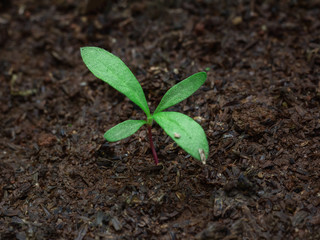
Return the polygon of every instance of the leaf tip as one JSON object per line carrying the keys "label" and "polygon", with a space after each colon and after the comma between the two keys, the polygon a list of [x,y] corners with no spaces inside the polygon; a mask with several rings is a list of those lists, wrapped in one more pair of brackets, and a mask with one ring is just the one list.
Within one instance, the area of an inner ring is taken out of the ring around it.
{"label": "leaf tip", "polygon": [[80,54],[83,59],[84,57],[85,53],[88,47],[80,47]]}
{"label": "leaf tip", "polygon": [[86,51],[84,50],[88,47],[80,47],[80,52]]}
{"label": "leaf tip", "polygon": [[199,72],[203,77],[206,81],[207,75],[207,73],[203,71],[201,72]]}
{"label": "leaf tip", "polygon": [[112,139],[110,139],[110,134],[108,134],[108,131],[106,132],[105,133],[103,136],[108,142],[112,142]]}

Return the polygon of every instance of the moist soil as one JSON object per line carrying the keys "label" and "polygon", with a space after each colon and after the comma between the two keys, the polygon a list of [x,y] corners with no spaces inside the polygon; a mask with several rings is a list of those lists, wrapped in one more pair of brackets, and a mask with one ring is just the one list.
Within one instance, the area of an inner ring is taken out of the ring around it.
{"label": "moist soil", "polygon": [[[320,18],[320,1],[253,1],[216,1],[212,0],[182,1],[92,1],[58,0],[50,1],[19,0],[0,2],[0,134],[0,239],[296,239],[320,239]],[[147,130],[144,126],[134,135],[119,142],[107,143],[102,136],[109,128],[127,119],[144,119],[143,112],[123,95],[92,75],[81,60],[79,48],[84,46],[99,46],[119,56],[129,67],[142,85],[152,112],[166,91],[175,84],[198,71],[207,71],[207,81],[195,94],[168,110],[182,112],[197,120],[205,130],[211,150],[205,166],[181,149],[154,123],[153,136],[160,162],[155,167],[148,141]]]}

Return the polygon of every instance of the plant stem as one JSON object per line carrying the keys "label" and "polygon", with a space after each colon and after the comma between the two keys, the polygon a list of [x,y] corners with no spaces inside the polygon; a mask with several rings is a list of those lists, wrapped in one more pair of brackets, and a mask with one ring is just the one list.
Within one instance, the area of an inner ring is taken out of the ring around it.
{"label": "plant stem", "polygon": [[157,153],[156,153],[154,145],[152,139],[151,125],[148,125],[148,133],[150,145],[152,152],[155,164],[156,165],[158,164],[158,160]]}

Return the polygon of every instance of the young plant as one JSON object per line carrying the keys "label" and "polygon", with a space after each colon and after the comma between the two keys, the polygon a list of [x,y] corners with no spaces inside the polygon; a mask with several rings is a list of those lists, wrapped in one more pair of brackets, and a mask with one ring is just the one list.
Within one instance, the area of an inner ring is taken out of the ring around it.
{"label": "young plant", "polygon": [[128,67],[118,57],[103,49],[96,47],[83,47],[81,50],[81,55],[84,62],[90,71],[98,78],[104,81],[114,88],[122,93],[143,110],[146,115],[146,120],[127,120],[109,129],[104,135],[105,139],[110,142],[114,142],[128,137],[135,133],[142,126],[146,124],[148,128],[148,135],[154,159],[156,166],[158,163],[158,159],[152,139],[151,129],[153,121],[157,122],[172,139],[182,148],[193,157],[205,164],[209,152],[209,148],[205,133],[201,126],[191,118],[179,112],[164,112],[162,111],[182,101],[192,95],[205,81],[207,76],[205,72],[199,72],[191,76],[180,82],[168,90],[161,100],[153,114],[151,114],[142,88],[138,81]]}

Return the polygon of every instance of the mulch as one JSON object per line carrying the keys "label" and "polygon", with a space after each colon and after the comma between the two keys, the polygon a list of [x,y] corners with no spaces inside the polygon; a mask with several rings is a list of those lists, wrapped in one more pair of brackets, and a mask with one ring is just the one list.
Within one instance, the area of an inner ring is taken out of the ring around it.
{"label": "mulch", "polygon": [[[128,0],[50,1],[19,0],[0,2],[0,239],[254,239],[320,239],[320,2],[316,0],[304,1],[267,0],[223,1],[214,0],[162,1],[138,1]],[[84,46],[99,46],[120,57],[129,67],[142,85],[152,112],[164,94],[174,84],[199,71],[208,71],[208,80],[195,94],[169,110],[182,112],[197,120],[205,130],[211,150],[206,165],[194,159],[176,145],[156,124],[153,128],[153,136],[160,162],[158,166],[154,165],[145,127],[132,136],[119,142],[109,143],[103,139],[104,131],[126,119],[144,119],[143,112],[123,95],[92,75],[81,60],[79,48]]]}

